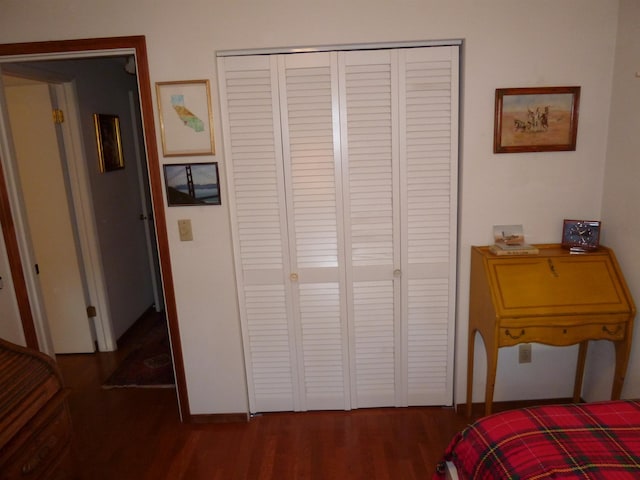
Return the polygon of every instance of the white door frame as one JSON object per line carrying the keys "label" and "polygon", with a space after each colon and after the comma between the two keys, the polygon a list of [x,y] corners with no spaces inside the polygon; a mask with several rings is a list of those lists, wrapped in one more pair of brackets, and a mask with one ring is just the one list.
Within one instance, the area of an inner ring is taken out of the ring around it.
{"label": "white door frame", "polygon": [[[153,216],[148,207],[150,200],[147,196],[147,192],[145,188],[145,184],[148,180],[142,167],[144,161],[146,161],[141,154],[140,146],[137,133],[133,137],[133,143],[136,160],[135,164],[137,169],[139,185],[141,208],[140,220],[144,222],[144,227],[152,287],[154,298],[155,310],[158,312],[162,311],[164,302],[160,286],[161,282],[161,276],[159,270],[159,260],[157,257],[157,247],[155,239],[153,235],[151,225],[154,220]],[[141,119],[139,115],[140,110],[135,100],[134,96],[135,92],[129,90],[129,102],[132,125],[137,128]]]}
{"label": "white door frame", "polygon": [[[193,420],[189,401],[172,271],[166,216],[163,209],[164,199],[155,123],[146,41],[144,35],[6,44],[0,44],[0,62],[30,61],[36,58],[51,60],[59,58],[89,58],[119,54],[134,54],[138,81],[138,90],[143,128],[149,179],[159,260],[162,278],[164,301],[173,358],[180,418],[186,422]],[[24,274],[26,258],[17,238],[25,233],[24,225],[18,225],[20,219],[12,218],[21,207],[11,200],[11,182],[5,181],[0,193],[8,198],[0,204],[0,220],[3,224],[3,235],[14,259],[10,267],[18,285],[17,296],[27,344],[44,351],[46,346],[38,341],[34,316],[35,309],[30,298]],[[6,143],[6,130],[0,129],[0,142]],[[5,170],[3,158],[0,173],[3,178],[11,172]],[[0,119],[2,113],[0,104]],[[6,232],[5,225],[9,228]]]}
{"label": "white door frame", "polygon": [[[62,110],[66,119],[61,125],[62,137],[61,153],[68,170],[71,201],[73,205],[73,216],[80,244],[81,260],[84,272],[83,278],[87,289],[89,304],[96,307],[96,316],[92,318],[98,350],[102,352],[116,350],[117,344],[109,305],[107,289],[100,252],[98,233],[90,190],[89,175],[84,157],[85,152],[80,121],[80,111],[75,82],[53,73],[22,65],[2,69],[2,63],[6,63],[4,59],[0,59],[0,74],[4,72],[46,83],[50,86],[53,106]],[[154,244],[148,219],[154,217],[148,210],[144,184],[141,153],[137,135],[133,135],[134,139],[138,173],[140,185],[141,218],[145,223],[145,233],[149,258],[149,265],[156,311],[162,311],[164,301],[160,292],[159,272],[155,269],[157,263],[154,252],[157,248]],[[34,317],[38,333],[38,340],[49,349],[51,342],[46,316],[40,307]],[[138,125],[139,115],[136,111],[135,92],[129,92],[130,113],[134,127]],[[36,274],[31,269],[26,274],[30,285],[37,284]],[[16,182],[16,194],[19,190],[19,181],[13,174],[7,174],[7,182]],[[25,251],[30,260],[30,265],[35,264],[31,248],[25,245]],[[122,49],[118,54],[135,56],[135,49]],[[0,129],[6,128],[4,115],[0,115]],[[30,289],[29,295],[41,295],[39,289]],[[2,155],[11,162],[15,161],[14,154]],[[4,94],[0,90],[0,104],[4,103]],[[14,197],[10,200],[21,202],[21,193],[19,199]],[[22,241],[26,235],[19,235]],[[42,299],[37,302],[42,306]],[[3,83],[0,77],[0,88]],[[25,217],[21,220],[26,224]],[[68,58],[78,58],[74,55]]]}

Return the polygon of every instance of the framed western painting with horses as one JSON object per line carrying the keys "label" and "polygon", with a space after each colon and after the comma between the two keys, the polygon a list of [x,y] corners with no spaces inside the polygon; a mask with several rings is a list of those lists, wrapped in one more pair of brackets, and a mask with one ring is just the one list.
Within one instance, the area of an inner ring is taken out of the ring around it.
{"label": "framed western painting with horses", "polygon": [[542,152],[549,151],[572,151],[576,149],[577,130],[579,110],[580,86],[566,87],[504,88],[495,90],[494,153]]}

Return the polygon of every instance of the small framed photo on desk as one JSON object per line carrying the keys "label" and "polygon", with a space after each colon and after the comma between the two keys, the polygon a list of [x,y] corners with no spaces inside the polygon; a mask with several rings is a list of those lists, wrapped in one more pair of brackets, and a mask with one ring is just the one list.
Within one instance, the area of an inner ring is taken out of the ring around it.
{"label": "small framed photo on desk", "polygon": [[563,223],[562,246],[576,252],[583,252],[596,250],[599,246],[599,242],[601,229],[601,221],[577,220],[565,219]]}

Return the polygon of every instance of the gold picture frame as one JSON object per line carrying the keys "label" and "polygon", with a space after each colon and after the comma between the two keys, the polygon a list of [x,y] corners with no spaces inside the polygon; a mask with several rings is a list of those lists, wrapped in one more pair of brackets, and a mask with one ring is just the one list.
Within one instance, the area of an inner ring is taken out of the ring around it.
{"label": "gold picture frame", "polygon": [[496,89],[495,98],[494,143],[494,153],[544,152],[549,151],[575,151],[576,147],[580,94],[580,86],[569,87],[509,88]]}
{"label": "gold picture frame", "polygon": [[211,104],[210,85],[208,80],[193,80],[191,81],[180,81],[156,82],[156,88],[163,153],[165,157],[180,156],[215,155],[215,149],[213,119]]}
{"label": "gold picture frame", "polygon": [[93,115],[99,162],[99,168],[101,173],[108,172],[124,168],[124,160],[122,146],[119,117],[117,115],[101,114],[96,114]]}

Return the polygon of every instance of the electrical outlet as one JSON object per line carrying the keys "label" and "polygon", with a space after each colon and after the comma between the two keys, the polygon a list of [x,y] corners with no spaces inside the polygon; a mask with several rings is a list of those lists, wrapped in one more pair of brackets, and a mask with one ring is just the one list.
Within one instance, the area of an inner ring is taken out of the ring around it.
{"label": "electrical outlet", "polygon": [[520,364],[525,363],[531,363],[532,359],[532,349],[531,344],[520,344],[519,347],[519,362]]}

